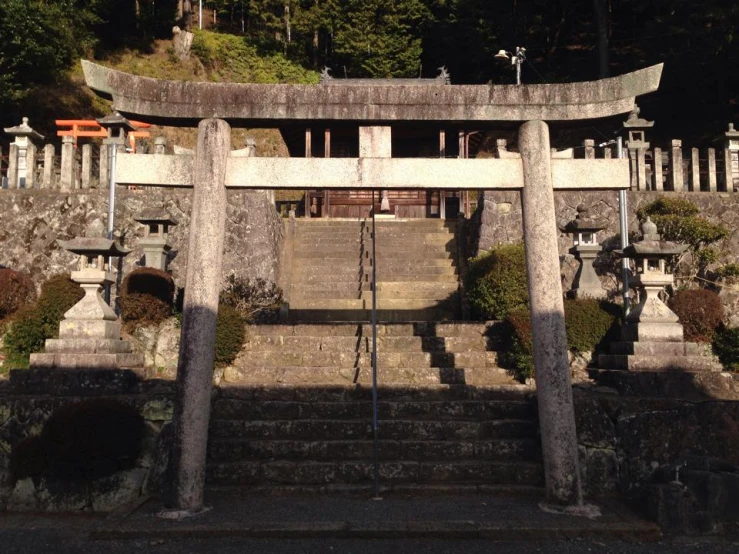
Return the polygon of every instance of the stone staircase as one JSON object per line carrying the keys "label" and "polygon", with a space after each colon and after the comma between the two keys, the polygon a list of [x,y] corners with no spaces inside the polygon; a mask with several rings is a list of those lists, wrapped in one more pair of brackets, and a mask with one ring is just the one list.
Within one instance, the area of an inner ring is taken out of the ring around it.
{"label": "stone staircase", "polygon": [[[213,406],[208,452],[207,481],[210,487],[243,487],[273,492],[281,490],[360,491],[371,489],[373,478],[372,382],[371,269],[371,230],[364,220],[291,220],[285,254],[290,264],[288,283],[283,283],[290,305],[288,323],[248,326],[245,346],[233,366],[225,370]],[[543,481],[535,397],[531,389],[516,383],[497,363],[501,326],[498,322],[478,323],[452,321],[459,317],[456,223],[437,220],[377,221],[378,324],[377,328],[379,475],[382,488],[408,492],[435,489],[458,492],[504,490],[541,492]]]}
{"label": "stone staircase", "polygon": [[[287,386],[265,387],[222,387],[213,408],[208,449],[207,484],[212,487],[241,487],[271,491],[318,488],[325,492],[348,492],[369,489],[373,480],[373,447],[371,390],[367,387],[301,387]],[[536,404],[530,392],[439,385],[427,387],[384,387],[379,390],[379,476],[383,490],[419,492],[441,487],[443,491],[489,492],[503,488],[511,492],[535,491],[544,485],[537,433]]]}
{"label": "stone staircase", "polygon": [[[370,220],[322,220],[300,219],[293,222],[295,226],[291,252],[292,268],[289,288],[290,320],[296,322],[338,321],[370,321],[372,305],[372,225]],[[378,321],[438,321],[458,319],[460,305],[458,293],[456,222],[436,219],[413,220],[377,220],[376,225],[377,296]]]}
{"label": "stone staircase", "polygon": [[[347,385],[371,383],[372,327],[368,324],[344,323],[319,324],[255,325],[248,327],[245,345],[233,366],[226,369],[223,378],[228,383],[274,385]],[[378,325],[378,380],[383,385],[420,385],[461,384],[481,386],[494,385],[517,385],[508,372],[497,365],[497,349],[500,343],[501,323],[441,322],[418,322],[414,323],[384,323]]]}

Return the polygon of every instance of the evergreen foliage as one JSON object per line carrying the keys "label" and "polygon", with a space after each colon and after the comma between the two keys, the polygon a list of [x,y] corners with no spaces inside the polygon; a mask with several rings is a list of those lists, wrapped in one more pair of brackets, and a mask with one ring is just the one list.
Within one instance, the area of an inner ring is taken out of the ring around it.
{"label": "evergreen foliage", "polygon": [[739,328],[733,328],[722,325],[721,324],[713,336],[712,344],[713,350],[725,368],[731,371],[739,371]]}
{"label": "evergreen foliage", "polygon": [[41,292],[36,304],[20,310],[13,317],[9,329],[4,338],[4,350],[6,357],[4,365],[5,369],[28,367],[30,353],[42,352],[46,339],[58,337],[58,327],[65,313],[84,296],[83,290],[66,275],[62,274],[52,277],[42,285]]}
{"label": "evergreen foliage", "polygon": [[0,268],[0,321],[12,314],[25,305],[35,300],[36,292],[34,285],[28,274],[19,272],[8,268]]}
{"label": "evergreen foliage", "polygon": [[153,324],[158,325],[172,314],[174,303],[175,284],[169,273],[153,268],[143,267],[130,272],[124,279],[121,286],[121,293],[118,300],[121,310],[121,319],[131,328],[141,325]]}
{"label": "evergreen foliage", "polygon": [[215,343],[215,367],[223,367],[231,364],[239,353],[244,343],[246,336],[245,323],[244,319],[238,311],[231,306],[224,304],[220,304],[218,308]]}
{"label": "evergreen foliage", "polygon": [[526,264],[523,244],[512,245],[499,245],[478,257],[470,260],[465,286],[468,301],[476,316],[482,319],[505,319],[514,309],[528,305],[528,294]]}

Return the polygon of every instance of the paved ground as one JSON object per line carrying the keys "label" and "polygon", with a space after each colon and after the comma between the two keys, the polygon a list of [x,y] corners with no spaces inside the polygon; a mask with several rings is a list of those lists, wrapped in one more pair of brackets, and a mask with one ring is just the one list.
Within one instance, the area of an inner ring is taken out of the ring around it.
{"label": "paved ground", "polygon": [[210,491],[208,501],[214,509],[201,516],[180,521],[161,520],[153,515],[162,507],[152,500],[110,516],[7,514],[0,517],[0,551],[17,554],[54,553],[118,554],[134,552],[144,554],[218,553],[281,554],[459,553],[472,554],[538,552],[556,554],[604,553],[621,554],[633,553],[724,554],[739,552],[739,539],[661,539],[655,526],[644,521],[616,502],[603,500],[599,503],[603,516],[593,519],[546,513],[539,509],[537,496],[470,495],[466,496],[390,497],[377,501],[361,498],[313,496],[269,497]]}

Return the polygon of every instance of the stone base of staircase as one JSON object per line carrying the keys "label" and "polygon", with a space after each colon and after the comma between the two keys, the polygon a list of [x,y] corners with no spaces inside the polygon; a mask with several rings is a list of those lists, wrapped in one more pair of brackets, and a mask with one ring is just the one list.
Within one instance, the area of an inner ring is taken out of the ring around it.
{"label": "stone base of staircase", "polygon": [[[230,387],[222,385],[213,405],[208,453],[207,483],[212,486],[265,487],[361,487],[373,483],[373,445],[371,388],[356,386],[304,387],[286,386]],[[543,470],[540,458],[536,401],[531,391],[487,387],[445,386],[421,386],[383,387],[379,389],[379,471],[382,485],[398,487],[441,486],[473,489],[485,485],[543,487]]]}

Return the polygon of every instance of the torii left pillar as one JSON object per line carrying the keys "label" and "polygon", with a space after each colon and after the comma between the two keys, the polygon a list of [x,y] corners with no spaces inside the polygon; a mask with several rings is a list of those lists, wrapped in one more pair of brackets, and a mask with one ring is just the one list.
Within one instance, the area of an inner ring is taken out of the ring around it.
{"label": "torii left pillar", "polygon": [[223,255],[227,203],[225,182],[227,165],[231,147],[231,128],[224,120],[206,119],[199,124],[193,176],[193,195],[180,346],[174,414],[174,433],[170,464],[171,486],[161,517],[180,518],[204,512],[204,491],[206,456],[213,376],[215,334]]}

